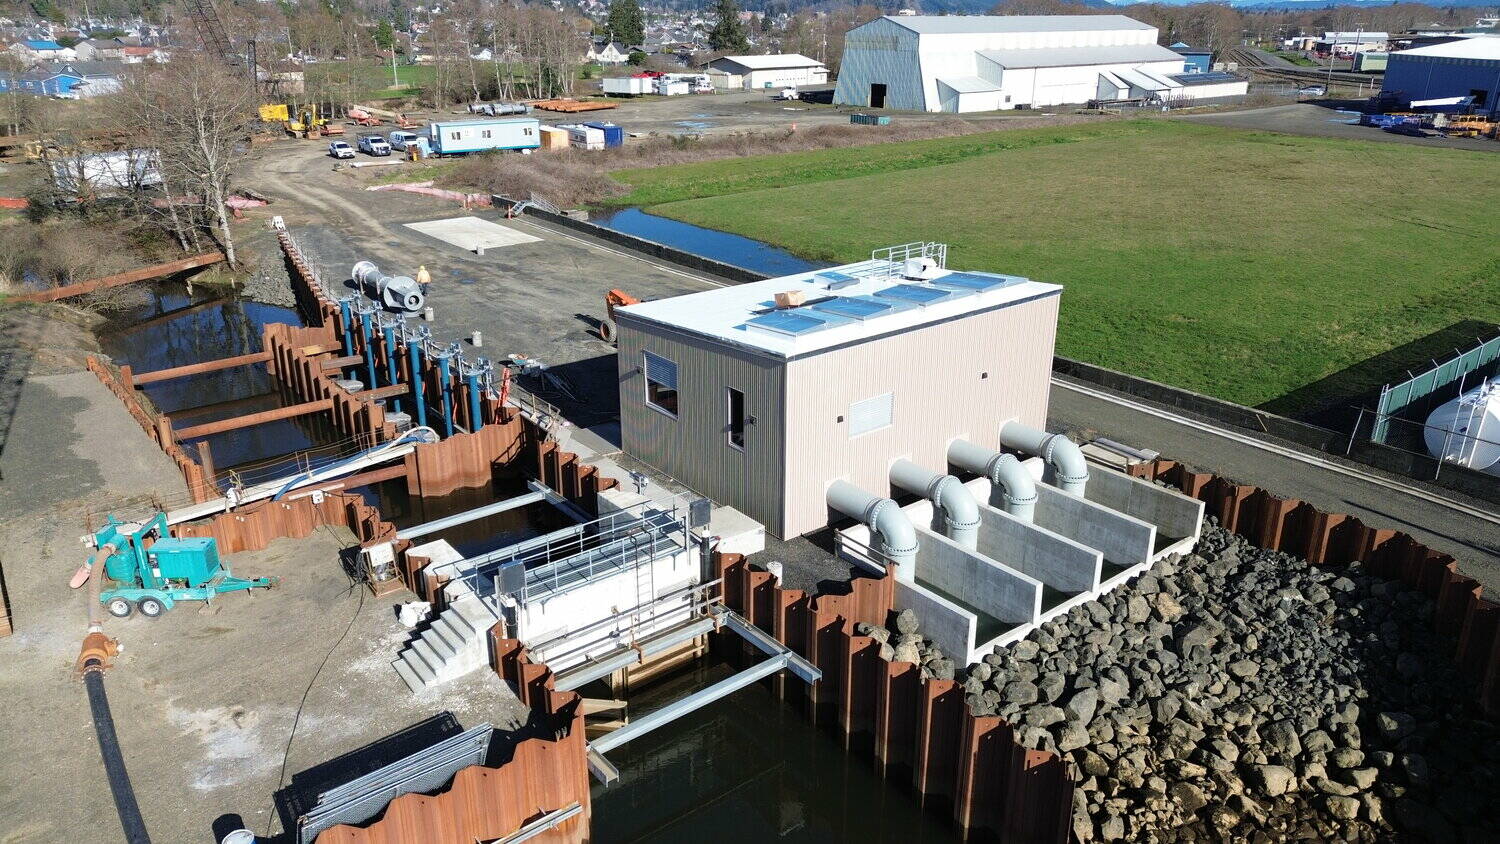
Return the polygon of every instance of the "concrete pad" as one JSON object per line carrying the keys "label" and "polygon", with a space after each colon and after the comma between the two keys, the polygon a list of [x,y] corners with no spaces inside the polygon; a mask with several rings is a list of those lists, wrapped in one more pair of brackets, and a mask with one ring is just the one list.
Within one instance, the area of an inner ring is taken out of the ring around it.
{"label": "concrete pad", "polygon": [[406,227],[468,251],[478,248],[495,248],[535,242],[542,239],[507,226],[472,216],[407,223]]}

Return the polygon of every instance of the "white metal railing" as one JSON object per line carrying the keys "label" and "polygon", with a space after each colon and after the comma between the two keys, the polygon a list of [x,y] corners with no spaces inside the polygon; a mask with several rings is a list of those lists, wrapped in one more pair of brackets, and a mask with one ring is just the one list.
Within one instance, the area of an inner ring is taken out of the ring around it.
{"label": "white metal railing", "polygon": [[586,657],[604,645],[622,643],[632,647],[640,640],[691,618],[708,617],[715,606],[722,604],[722,578],[705,583],[686,586],[578,628],[536,643],[527,643],[528,650],[540,660],[558,664],[568,663],[575,657]]}
{"label": "white metal railing", "polygon": [[906,260],[914,258],[932,258],[939,268],[946,268],[947,244],[929,241],[918,241],[876,249],[871,251],[871,261],[887,261],[887,277],[899,273]]}
{"label": "white metal railing", "polygon": [[843,531],[834,531],[835,556],[861,567],[877,576],[884,576],[888,569],[900,564],[886,554],[859,540],[853,538]]}

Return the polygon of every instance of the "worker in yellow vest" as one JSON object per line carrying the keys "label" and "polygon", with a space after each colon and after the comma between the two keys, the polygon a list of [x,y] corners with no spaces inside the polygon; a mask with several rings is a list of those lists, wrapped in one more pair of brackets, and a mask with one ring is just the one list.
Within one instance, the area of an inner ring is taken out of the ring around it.
{"label": "worker in yellow vest", "polygon": [[415,278],[420,287],[424,288],[431,283],[431,274],[426,270],[425,265],[421,265]]}

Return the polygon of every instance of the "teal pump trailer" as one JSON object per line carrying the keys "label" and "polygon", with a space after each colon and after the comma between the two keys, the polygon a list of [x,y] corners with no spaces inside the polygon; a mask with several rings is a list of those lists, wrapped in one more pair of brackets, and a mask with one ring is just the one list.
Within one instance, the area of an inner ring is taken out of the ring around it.
{"label": "teal pump trailer", "polygon": [[[93,548],[110,550],[103,562],[104,573],[116,585],[100,592],[100,601],[111,615],[124,619],[138,609],[146,617],[157,617],[180,601],[191,600],[209,601],[218,594],[275,586],[278,579],[265,577],[249,579],[235,577],[219,557],[215,538],[174,538],[169,535],[165,512],[159,512],[144,523],[123,523],[111,516],[92,539]],[[100,565],[102,554],[96,554],[78,574],[86,576],[88,567]]]}

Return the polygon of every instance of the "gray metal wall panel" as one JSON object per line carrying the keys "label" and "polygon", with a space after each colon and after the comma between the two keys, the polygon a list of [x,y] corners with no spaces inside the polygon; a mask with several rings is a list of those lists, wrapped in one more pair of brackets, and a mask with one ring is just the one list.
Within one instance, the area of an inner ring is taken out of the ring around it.
{"label": "gray metal wall panel", "polygon": [[834,98],[835,103],[868,107],[871,83],[882,83],[888,86],[885,108],[926,111],[927,98],[923,88],[917,35],[907,29],[882,18],[852,29],[846,36],[845,51],[840,67]]}
{"label": "gray metal wall panel", "polygon": [[[888,467],[899,456],[936,470],[946,466],[946,445],[957,436],[998,449],[1000,424],[1012,418],[1037,427],[1045,426],[1059,297],[1054,295],[794,361],[787,368],[786,404],[788,408],[786,518],[783,535],[797,535],[823,526],[828,521],[824,493],[831,480],[843,478],[875,494],[889,494]],[[848,432],[849,404],[887,392],[895,392],[894,425],[850,439]]]}
{"label": "gray metal wall panel", "polygon": [[[782,405],[785,365],[685,335],[661,331],[624,320],[619,321],[618,354],[622,443],[624,451],[718,502],[733,506],[760,522],[776,536],[781,530],[784,436]],[[675,420],[645,404],[645,377],[636,370],[642,365],[643,350],[666,357],[678,364],[679,415]],[[756,423],[745,427],[745,451],[738,451],[727,444],[727,387],[745,393],[745,415],[756,417]]]}

